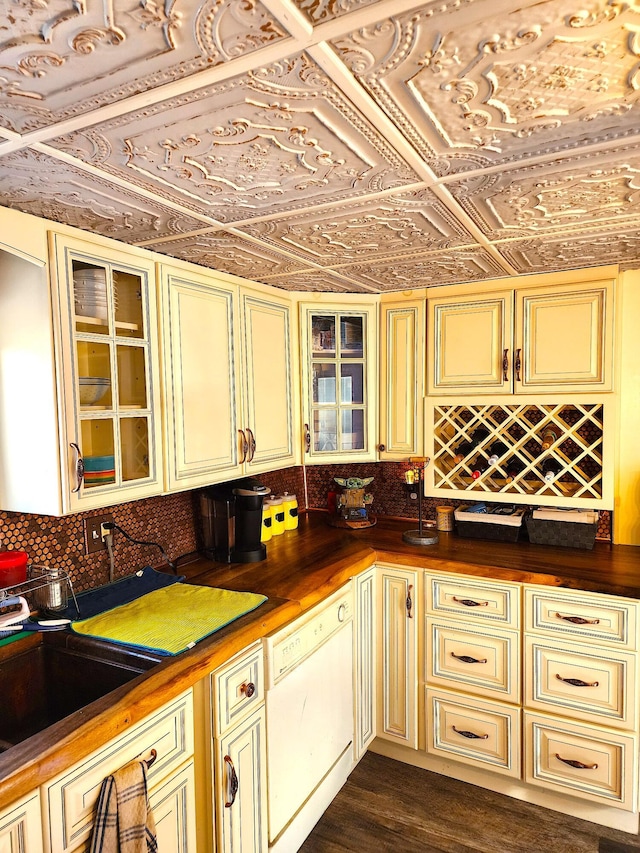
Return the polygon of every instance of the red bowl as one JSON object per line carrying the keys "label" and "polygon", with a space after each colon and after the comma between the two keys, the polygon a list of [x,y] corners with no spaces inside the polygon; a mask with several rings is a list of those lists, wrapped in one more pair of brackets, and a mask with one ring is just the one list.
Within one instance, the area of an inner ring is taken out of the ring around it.
{"label": "red bowl", "polygon": [[0,553],[0,588],[11,586],[22,583],[26,580],[27,572],[28,553],[21,551],[6,551]]}

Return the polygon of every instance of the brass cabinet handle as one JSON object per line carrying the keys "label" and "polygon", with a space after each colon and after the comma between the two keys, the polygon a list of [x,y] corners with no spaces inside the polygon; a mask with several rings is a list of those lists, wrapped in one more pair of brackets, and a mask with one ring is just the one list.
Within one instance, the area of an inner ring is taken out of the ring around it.
{"label": "brass cabinet handle", "polygon": [[413,606],[411,591],[413,589],[413,585],[409,585],[407,593],[406,602],[405,602],[408,618],[413,618],[413,615],[411,611]]}
{"label": "brass cabinet handle", "polygon": [[516,352],[514,364],[516,375],[516,380],[519,382],[521,379],[521,371],[522,363],[520,354],[522,349],[518,348]]}
{"label": "brass cabinet handle", "polygon": [[599,682],[595,681],[590,683],[584,681],[580,679],[569,678],[565,678],[556,673],[556,678],[564,683],[574,686],[579,687],[599,687]]}
{"label": "brass cabinet handle", "polygon": [[503,352],[502,368],[503,372],[503,380],[505,383],[508,379],[509,362],[508,355],[508,348],[505,348]]}
{"label": "brass cabinet handle", "polygon": [[461,604],[467,607],[479,607],[488,606],[489,602],[487,601],[483,601],[481,602],[469,599],[460,599],[453,595],[453,601],[457,603]]}
{"label": "brass cabinet handle", "polygon": [[79,447],[77,444],[72,442],[69,446],[74,449],[76,453],[76,461],[75,465],[76,479],[76,487],[72,489],[72,493],[78,493],[81,487],[84,479],[85,467],[83,457]]}
{"label": "brass cabinet handle", "polygon": [[255,692],[255,684],[251,682],[247,682],[242,684],[240,688],[240,692],[244,694],[247,698],[251,698]]}
{"label": "brass cabinet handle", "polygon": [[308,423],[304,423],[304,438],[305,452],[308,453],[310,452],[311,444],[311,435]]}
{"label": "brass cabinet handle", "polygon": [[556,612],[555,614],[556,618],[563,619],[561,620],[567,621],[573,624],[582,625],[588,624],[591,625],[595,625],[599,624],[600,620],[598,619],[594,619],[590,620],[579,616],[567,616]]}
{"label": "brass cabinet handle", "polygon": [[243,430],[239,429],[238,432],[242,438],[242,457],[239,464],[243,464],[247,460],[247,456],[249,447],[246,435]]}
{"label": "brass cabinet handle", "polygon": [[156,759],[158,754],[156,749],[152,748],[150,751],[149,758],[143,761],[148,770],[152,766]]}
{"label": "brass cabinet handle", "polygon": [[248,441],[249,445],[249,455],[248,462],[252,462],[254,458],[256,449],[256,443],[254,435],[251,429],[247,426],[246,431],[249,437]]}
{"label": "brass cabinet handle", "polygon": [[487,659],[477,659],[467,655],[458,655],[451,651],[451,656],[456,659],[468,664],[485,664],[488,662]]}
{"label": "brass cabinet handle", "polygon": [[555,757],[560,761],[572,767],[579,769],[585,769],[594,770],[598,768],[598,764],[594,763],[590,765],[585,764],[577,760],[567,759],[563,758],[557,753],[555,753]]}
{"label": "brass cabinet handle", "polygon": [[238,778],[231,758],[228,754],[224,756],[224,761],[227,766],[229,774],[228,785],[228,790],[229,796],[225,801],[225,808],[230,808],[235,801],[238,789]]}
{"label": "brass cabinet handle", "polygon": [[452,727],[453,731],[458,734],[468,739],[488,739],[489,735],[487,734],[477,734],[467,730],[460,730],[453,726]]}

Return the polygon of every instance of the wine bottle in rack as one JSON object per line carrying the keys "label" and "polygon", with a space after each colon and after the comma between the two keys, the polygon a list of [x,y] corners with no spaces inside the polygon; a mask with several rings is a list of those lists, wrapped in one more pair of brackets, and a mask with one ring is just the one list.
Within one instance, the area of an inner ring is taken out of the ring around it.
{"label": "wine bottle in rack", "polygon": [[548,427],[543,430],[541,438],[542,438],[541,446],[542,450],[548,450],[555,441],[557,440],[558,436],[557,432],[553,428]]}
{"label": "wine bottle in rack", "polygon": [[471,435],[471,440],[474,446],[478,446],[488,438],[490,434],[488,429],[484,427],[477,427]]}
{"label": "wine bottle in rack", "polygon": [[547,457],[542,461],[541,468],[543,479],[547,482],[552,482],[560,472],[562,467],[558,461],[552,457]]}
{"label": "wine bottle in rack", "polygon": [[505,466],[507,474],[506,479],[508,483],[512,482],[524,469],[524,463],[516,457],[513,457],[508,460]]}
{"label": "wine bottle in rack", "polygon": [[494,441],[489,448],[489,453],[488,462],[490,466],[496,465],[499,460],[508,450],[507,445],[501,441]]}
{"label": "wine bottle in rack", "polygon": [[459,443],[455,450],[454,461],[457,465],[465,458],[473,451],[474,446],[470,441],[466,441],[466,440]]}
{"label": "wine bottle in rack", "polygon": [[488,466],[486,458],[482,454],[478,454],[474,460],[471,466],[471,475],[474,480],[479,479],[486,470]]}

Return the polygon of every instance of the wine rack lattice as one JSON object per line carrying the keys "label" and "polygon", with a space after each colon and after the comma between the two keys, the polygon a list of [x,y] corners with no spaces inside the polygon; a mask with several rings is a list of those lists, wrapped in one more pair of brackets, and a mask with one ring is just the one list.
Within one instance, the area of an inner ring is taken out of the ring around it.
{"label": "wine rack lattice", "polygon": [[581,504],[604,507],[603,499],[608,496],[604,462],[605,432],[605,404],[599,400],[594,402],[508,403],[481,403],[452,405],[448,402],[433,404],[431,420],[432,453],[428,492],[453,497],[451,491],[484,493],[485,498],[516,503]]}

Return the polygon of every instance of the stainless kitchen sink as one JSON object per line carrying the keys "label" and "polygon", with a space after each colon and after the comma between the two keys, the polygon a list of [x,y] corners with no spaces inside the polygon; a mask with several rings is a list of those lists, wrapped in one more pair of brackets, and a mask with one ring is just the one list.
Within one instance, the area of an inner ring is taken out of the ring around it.
{"label": "stainless kitchen sink", "polygon": [[139,676],[166,658],[149,653],[77,635],[67,631],[39,633],[0,647],[0,753],[8,749]]}

